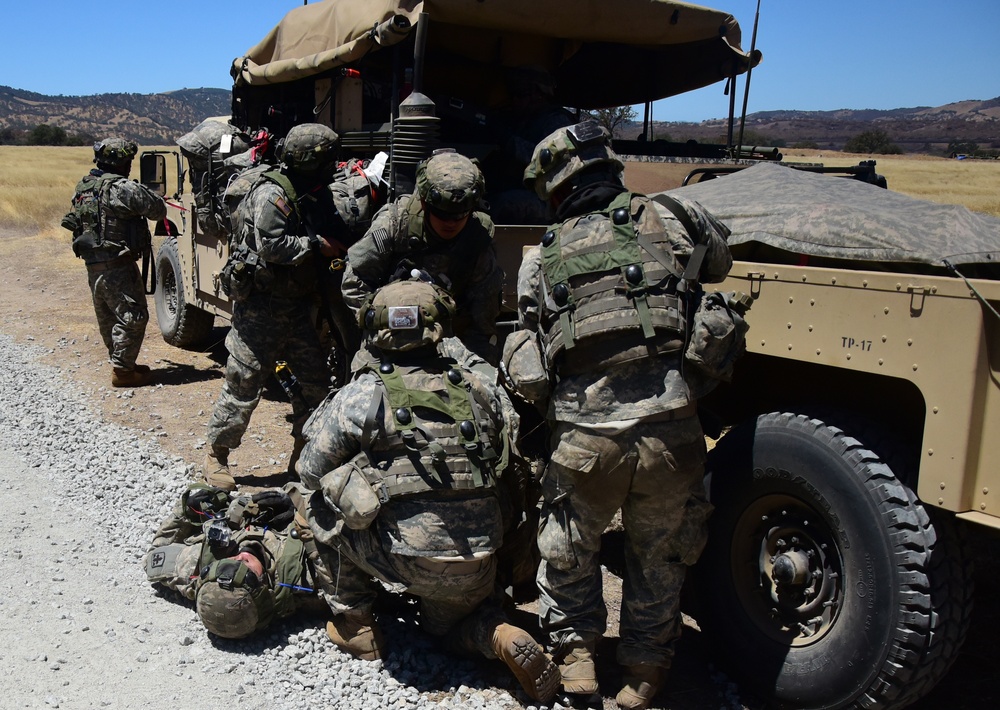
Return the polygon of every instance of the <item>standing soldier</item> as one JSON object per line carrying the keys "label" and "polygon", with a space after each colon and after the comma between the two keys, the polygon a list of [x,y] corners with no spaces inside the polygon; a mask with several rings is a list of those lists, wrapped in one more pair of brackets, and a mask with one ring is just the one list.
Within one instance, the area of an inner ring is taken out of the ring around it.
{"label": "standing soldier", "polygon": [[542,561],[538,574],[541,624],[549,634],[566,693],[590,695],[598,690],[594,661],[595,644],[607,627],[598,559],[602,533],[620,508],[627,537],[625,575],[617,660],[624,669],[624,686],[616,697],[621,708],[647,708],[661,685],[680,631],[679,595],[687,567],[698,559],[706,538],[705,522],[710,510],[703,487],[704,441],[693,398],[681,370],[686,331],[681,264],[699,243],[707,247],[700,276],[703,281],[721,281],[731,266],[726,229],[694,202],[678,203],[679,219],[662,219],[649,198],[628,192],[622,181],[623,162],[611,149],[606,132],[592,121],[557,130],[537,144],[524,183],[550,204],[560,222],[526,256],[518,275],[518,305],[521,324],[531,336],[552,381],[547,414],[552,430],[552,453],[542,481],[544,503],[538,538]]}
{"label": "standing soldier", "polygon": [[335,616],[326,629],[332,641],[347,653],[371,660],[382,656],[384,643],[372,612],[378,587],[373,578],[420,598],[422,628],[431,635],[446,637],[452,650],[503,660],[533,700],[548,701],[558,688],[558,673],[540,645],[525,631],[508,623],[500,605],[496,555],[504,535],[505,489],[510,445],[502,391],[476,368],[485,364],[454,338],[447,336],[456,304],[443,289],[422,281],[397,281],[382,288],[363,307],[361,322],[377,361],[358,370],[353,380],[318,408],[305,428],[307,440],[297,467],[304,485],[315,489],[307,515],[319,549],[336,587],[327,597]]}
{"label": "standing soldier", "polygon": [[498,360],[496,322],[500,308],[504,275],[497,261],[493,240],[494,226],[489,217],[479,209],[485,194],[485,181],[478,167],[468,158],[450,150],[440,150],[417,168],[416,193],[404,196],[378,211],[367,234],[348,250],[348,265],[343,278],[344,301],[355,311],[381,286],[400,278],[408,278],[412,269],[420,269],[453,295],[459,307],[453,331],[468,348],[494,366]]}
{"label": "standing soldier", "polygon": [[97,320],[113,369],[111,382],[113,387],[138,387],[149,383],[152,377],[149,366],[136,364],[149,318],[144,284],[136,261],[152,248],[147,219],[158,220],[167,216],[164,200],[144,186],[128,179],[133,159],[138,149],[135,143],[120,137],[109,137],[94,144],[96,167],[77,184],[72,209],[63,219],[62,225],[73,232],[73,252],[85,262]]}
{"label": "standing soldier", "polygon": [[210,447],[202,467],[207,483],[230,491],[236,487],[228,465],[229,452],[240,444],[268,377],[274,373],[276,359],[283,354],[300,383],[303,397],[293,400],[294,435],[300,443],[299,429],[307,413],[326,396],[330,379],[318,333],[310,317],[318,299],[319,257],[333,257],[342,252],[332,234],[341,227],[327,185],[331,181],[338,155],[338,135],[322,124],[303,124],[291,128],[279,150],[280,170],[267,172],[249,192],[241,209],[244,218],[224,273],[224,285],[233,301],[232,323],[225,342],[229,352],[225,382],[209,422],[207,440]]}

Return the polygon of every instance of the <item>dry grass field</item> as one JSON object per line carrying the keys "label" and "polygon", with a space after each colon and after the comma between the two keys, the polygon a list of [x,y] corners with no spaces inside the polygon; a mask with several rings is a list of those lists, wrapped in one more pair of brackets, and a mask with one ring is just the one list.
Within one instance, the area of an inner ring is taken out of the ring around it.
{"label": "dry grass field", "polygon": [[[0,146],[0,229],[31,232],[54,238],[65,237],[58,221],[68,209],[75,184],[93,165],[90,147],[44,147]],[[1000,161],[961,161],[921,156],[876,157],[878,171],[887,177],[891,189],[927,200],[964,205],[974,210],[1000,217]],[[691,166],[656,163],[628,163],[626,179],[632,189],[650,192],[677,187]],[[787,151],[785,159],[791,162],[822,162],[829,165],[852,165],[871,156],[824,152]],[[137,177],[138,167],[136,163],[132,177]]]}

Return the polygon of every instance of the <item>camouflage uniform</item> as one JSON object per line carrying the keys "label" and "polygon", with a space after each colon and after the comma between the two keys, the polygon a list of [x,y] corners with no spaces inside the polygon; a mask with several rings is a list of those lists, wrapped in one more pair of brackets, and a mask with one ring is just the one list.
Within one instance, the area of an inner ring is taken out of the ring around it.
{"label": "camouflage uniform", "polygon": [[[101,215],[102,243],[98,246],[86,246],[76,250],[87,266],[89,284],[100,332],[113,367],[119,370],[134,371],[149,317],[144,286],[136,261],[142,253],[134,248],[136,241],[149,240],[149,229],[146,220],[160,220],[166,216],[166,205],[160,197],[144,186],[110,170],[99,167],[94,169],[78,183],[74,200],[87,191],[97,189]],[[135,144],[119,139],[108,139],[94,146],[100,157],[101,145],[127,144],[129,153],[134,156]],[[115,166],[127,174],[130,157]],[[101,167],[113,167],[102,162]],[[134,240],[130,245],[129,232]]]}
{"label": "camouflage uniform", "polygon": [[[504,275],[497,261],[493,240],[494,226],[489,217],[482,211],[473,211],[464,229],[454,238],[446,240],[435,235],[428,225],[424,201],[419,193],[403,196],[379,210],[365,236],[350,248],[342,285],[344,300],[355,313],[377,288],[401,276],[408,276],[412,267],[425,271],[452,294],[459,306],[453,332],[474,352],[493,365],[498,361],[496,322],[500,309]],[[462,161],[459,167],[470,162],[457,154],[443,154],[430,159],[440,162]]]}
{"label": "camouflage uniform", "polygon": [[[377,589],[372,577],[378,578],[398,591],[413,594],[421,598],[422,628],[440,637],[459,625],[458,648],[466,652],[480,652],[493,658],[488,635],[491,621],[498,612],[494,605],[483,603],[495,598],[496,552],[502,543],[503,527],[501,504],[496,494],[447,490],[444,494],[391,499],[381,507],[372,525],[360,531],[346,527],[318,493],[313,496],[309,513],[311,526],[338,587],[327,599],[333,611],[371,610]],[[304,431],[307,441],[297,465],[304,485],[319,489],[322,476],[362,453],[362,439],[369,410],[383,398],[380,378],[372,372],[365,372],[325,401],[311,417]],[[474,371],[483,361],[465,348],[456,338],[445,338],[438,346],[436,356],[419,365],[427,373],[443,373],[454,366],[474,389],[477,399],[490,405],[487,413],[493,430],[498,433],[505,422],[501,399],[506,397],[491,380]],[[394,431],[392,413],[379,409],[373,441],[383,440]],[[467,619],[476,610],[482,612]]]}
{"label": "camouflage uniform", "polygon": [[[674,641],[680,634],[679,595],[687,567],[697,560],[706,539],[705,523],[710,509],[702,483],[705,445],[694,401],[682,369],[683,348],[601,367],[587,367],[582,364],[597,348],[582,344],[573,371],[555,377],[548,405],[552,454],[543,479],[543,507],[538,540],[543,560],[538,573],[541,621],[556,650],[583,643],[591,647],[607,628],[599,555],[602,534],[620,508],[627,539],[618,660],[623,666],[670,667]],[[615,172],[623,164],[608,148],[608,171],[603,182],[587,182],[558,204],[559,233],[576,235],[569,248],[563,241],[559,249],[589,254],[608,243],[612,220],[607,212],[610,203],[621,204],[625,190]],[[545,282],[541,247],[531,248],[519,270],[517,294],[521,327],[542,334],[560,324],[551,308],[553,287]],[[675,217],[661,217],[649,199],[634,194],[623,203],[635,232],[653,237],[659,250],[685,261],[693,246],[685,228]],[[725,238],[728,231],[695,203],[684,202],[683,206],[709,249],[702,270],[702,281],[721,281],[732,264]],[[540,151],[551,145],[550,162],[559,160],[555,134],[537,147],[533,164],[537,165]],[[539,188],[540,179],[534,183],[540,194],[550,194],[559,187]],[[628,338],[623,335],[612,341],[612,347],[623,347]],[[657,264],[647,254],[646,273]],[[607,339],[599,344],[607,353]]]}
{"label": "camouflage uniform", "polygon": [[[323,265],[315,248],[316,237],[305,235],[307,222],[320,235],[338,234],[345,228],[336,213],[324,181],[300,177],[296,171],[283,169],[299,194],[295,200],[282,185],[272,179],[263,179],[254,186],[241,206],[244,219],[239,239],[264,262],[265,267],[256,273],[253,290],[247,299],[233,303],[231,328],[225,341],[229,354],[224,385],[208,424],[207,441],[222,461],[229,450],[238,447],[260,398],[266,379],[272,376],[277,358],[285,359],[300,384],[303,397],[293,401],[293,416],[299,421],[327,394],[330,379],[326,364],[326,356],[311,316],[319,302],[318,289],[319,270]],[[315,190],[305,190],[313,181]]]}
{"label": "camouflage uniform", "polygon": [[[247,495],[240,501],[221,490],[194,483],[181,497],[156,532],[144,559],[147,577],[150,582],[176,591],[190,601],[196,601],[199,614],[213,633],[230,638],[240,638],[264,626],[275,616],[286,616],[299,609],[322,610],[325,606],[317,593],[317,586],[329,586],[329,576],[311,541],[311,536],[302,516],[293,512],[302,510],[303,492],[297,484],[287,484],[282,491],[270,491],[255,495],[258,506]],[[238,519],[230,524],[238,551],[256,548],[261,554],[264,579],[258,580],[268,588],[268,598],[264,604],[252,604],[240,595],[210,579],[211,555],[206,555],[206,524],[214,520],[228,520],[232,511]],[[265,521],[251,522],[264,508],[264,498],[282,505],[268,512],[277,514]],[[241,606],[220,619],[205,615],[234,604]],[[246,512],[247,500],[252,513]]]}

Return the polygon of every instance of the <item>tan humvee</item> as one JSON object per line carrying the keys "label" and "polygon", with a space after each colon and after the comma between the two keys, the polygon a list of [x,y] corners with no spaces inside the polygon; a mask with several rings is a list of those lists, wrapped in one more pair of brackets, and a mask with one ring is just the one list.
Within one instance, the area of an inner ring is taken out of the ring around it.
{"label": "tan humvee", "polygon": [[[709,546],[696,570],[700,607],[695,614],[713,649],[741,681],[778,706],[801,708],[901,708],[925,694],[949,669],[969,625],[972,572],[963,542],[963,526],[973,523],[995,526],[1000,519],[998,451],[988,435],[1000,425],[1000,323],[995,263],[1000,258],[998,221],[901,197],[874,185],[874,170],[856,172],[868,182],[763,165],[680,189],[730,225],[736,265],[720,290],[741,291],[753,297],[747,351],[733,378],[704,400],[701,413],[708,429],[720,436],[710,467],[714,513]],[[386,178],[390,193],[405,193],[414,167],[436,145],[452,146],[489,164],[504,139],[503,111],[509,71],[526,65],[550,72],[560,106],[589,109],[645,103],[737,76],[761,58],[741,50],[739,26],[729,14],[667,0],[579,3],[574,0],[509,0],[503,4],[447,0],[405,3],[329,0],[294,8],[274,31],[234,63],[234,126],[247,134],[264,128],[277,140],[295,123],[319,120],[341,133],[346,157],[370,157],[383,150],[393,154]],[[194,346],[230,308],[217,279],[229,253],[227,240],[200,228],[179,156],[170,234],[159,253],[158,317],[167,343]],[[514,328],[513,289],[522,248],[542,233],[538,226],[499,224],[495,241],[508,278],[506,325]],[[622,154],[667,153],[677,146],[631,141],[616,144]],[[685,162],[746,156],[744,148],[684,157]],[[142,171],[145,177],[166,174],[164,155],[150,155]]]}

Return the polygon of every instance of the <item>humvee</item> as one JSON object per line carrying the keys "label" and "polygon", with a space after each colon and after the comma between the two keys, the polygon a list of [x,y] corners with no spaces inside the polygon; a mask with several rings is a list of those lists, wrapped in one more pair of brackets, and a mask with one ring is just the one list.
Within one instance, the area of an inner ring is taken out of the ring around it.
{"label": "humvee", "polygon": [[[713,515],[709,544],[693,576],[698,591],[696,618],[726,669],[775,706],[794,708],[901,708],[925,694],[948,671],[967,632],[971,605],[971,565],[963,537],[966,525],[1000,526],[997,450],[987,435],[1000,424],[1000,317],[996,315],[999,221],[894,195],[870,165],[800,170],[756,161],[781,155],[737,145],[731,99],[728,145],[695,147],[651,140],[615,141],[619,153],[639,159],[679,152],[694,171],[682,194],[699,201],[731,227],[735,266],[721,289],[751,295],[747,351],[730,382],[722,384],[700,404],[705,428],[718,439],[709,463]],[[503,4],[446,0],[374,4],[358,0],[328,0],[294,9],[265,38],[235,62],[231,124],[247,135],[262,129],[277,139],[299,122],[321,121],[338,131],[351,158],[389,152],[388,198],[407,189],[417,163],[439,145],[453,147],[489,165],[502,149],[507,72],[520,66],[540,67],[552,75],[559,104],[581,110],[645,103],[735,78],[760,62],[760,52],[742,50],[739,24],[728,14],[669,0],[578,3],[573,0],[509,0]],[[195,346],[230,308],[217,280],[228,253],[227,239],[201,227],[181,164],[174,210],[158,258],[157,316],[166,342],[182,347]],[[544,226],[498,223],[495,242],[508,279],[503,316],[508,330],[515,326],[514,282],[523,246],[537,242]],[[143,176],[164,175],[165,155],[143,158]]]}

